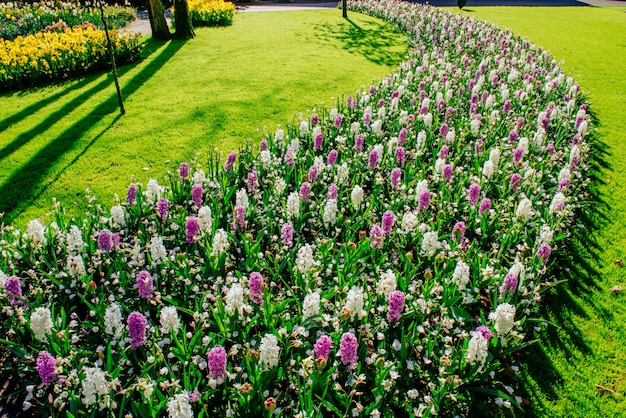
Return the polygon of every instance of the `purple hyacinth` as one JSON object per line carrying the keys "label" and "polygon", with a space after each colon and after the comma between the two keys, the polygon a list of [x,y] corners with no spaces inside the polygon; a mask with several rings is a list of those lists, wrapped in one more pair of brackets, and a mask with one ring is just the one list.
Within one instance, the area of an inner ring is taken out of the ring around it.
{"label": "purple hyacinth", "polygon": [[464,242],[463,241],[465,237],[466,228],[466,224],[464,222],[460,221],[455,224],[453,228],[452,235],[452,236],[454,240],[457,234],[458,234],[460,242]]}
{"label": "purple hyacinth", "polygon": [[308,179],[309,181],[313,182],[317,179],[319,171],[317,166],[316,165],[312,165],[309,170]]}
{"label": "purple hyacinth", "polygon": [[357,358],[357,348],[358,344],[356,336],[352,332],[347,332],[342,335],[340,342],[340,350],[341,360],[344,365],[348,365],[350,369],[354,368],[356,366]]}
{"label": "purple hyacinth", "polygon": [[189,402],[192,403],[199,401],[201,394],[197,388],[196,387],[193,391],[189,392],[188,393]]}
{"label": "purple hyacinth", "polygon": [[514,150],[513,155],[513,164],[515,165],[519,165],[521,161],[523,154],[523,149],[519,148],[518,148]]}
{"label": "purple hyacinth", "polygon": [[509,133],[509,140],[512,141],[517,141],[518,139],[518,134],[515,130],[511,130]]}
{"label": "purple hyacinth", "polygon": [[327,361],[332,346],[332,342],[331,338],[326,335],[322,335],[314,344],[314,353],[316,359],[322,358]]}
{"label": "purple hyacinth", "polygon": [[338,190],[339,190],[337,185],[333,183],[330,187],[329,185],[328,194],[327,192],[328,199],[332,199],[337,200],[338,194]]}
{"label": "purple hyacinth", "polygon": [[234,165],[236,161],[237,156],[237,152],[235,150],[228,155],[227,160],[224,166],[224,170],[228,172],[229,171],[231,170]]}
{"label": "purple hyacinth", "polygon": [[510,189],[511,187],[512,192],[516,192],[520,184],[521,180],[521,175],[517,173],[514,173],[511,177],[511,178],[509,185]]}
{"label": "purple hyacinth", "polygon": [[503,106],[503,113],[508,114],[510,110],[511,106],[511,101],[507,99]]}
{"label": "purple hyacinth", "polygon": [[374,95],[374,94],[376,91],[376,86],[372,85],[369,90],[369,94],[370,96]]}
{"label": "purple hyacinth", "polygon": [[343,117],[341,115],[337,115],[336,119],[335,117],[334,126],[337,130],[338,129],[341,127],[343,121]]}
{"label": "purple hyacinth", "polygon": [[376,166],[378,158],[378,154],[375,148],[371,150],[368,161],[368,168],[370,169],[374,169]]}
{"label": "purple hyacinth", "polygon": [[247,189],[249,193],[253,194],[256,192],[256,188],[258,185],[258,175],[257,171],[253,170],[252,171],[248,173],[247,180]]}
{"label": "purple hyacinth", "polygon": [[439,150],[438,157],[438,158],[443,160],[447,159],[447,158],[449,154],[449,147],[446,145],[445,145]]}
{"label": "purple hyacinth", "polygon": [[261,273],[257,272],[251,272],[249,280],[249,296],[251,300],[259,306],[263,306],[263,301],[262,288],[264,283]]}
{"label": "purple hyacinth", "polygon": [[21,285],[18,276],[11,276],[6,279],[4,285],[7,297],[9,300],[11,306],[15,306],[20,305],[24,302],[21,301],[22,295]]}
{"label": "purple hyacinth", "polygon": [[201,184],[194,184],[192,187],[192,202],[197,206],[201,206],[203,202],[203,188]]}
{"label": "purple hyacinth", "polygon": [[335,164],[336,161],[338,156],[338,152],[334,149],[330,151],[327,157],[327,165],[331,166]]}
{"label": "purple hyacinth", "polygon": [[381,98],[380,100],[379,98],[378,104],[379,108],[384,106],[385,102],[385,100]]}
{"label": "purple hyacinth", "polygon": [[157,209],[159,216],[161,220],[165,220],[167,218],[168,212],[168,206],[169,204],[167,199],[163,198],[160,198],[157,204]]}
{"label": "purple hyacinth", "polygon": [[442,135],[440,136],[446,137],[447,133],[449,132],[449,128],[447,124],[445,123],[444,123],[440,126],[439,133]]}
{"label": "purple hyacinth", "polygon": [[362,134],[358,134],[355,139],[355,144],[354,148],[358,151],[361,152],[363,149],[364,141],[364,137]]}
{"label": "purple hyacinth", "polygon": [[548,261],[552,251],[552,249],[550,245],[546,243],[542,243],[539,248],[537,252],[537,257],[544,260],[543,261],[543,267],[544,265],[544,268]]}
{"label": "purple hyacinth", "polygon": [[44,385],[48,385],[54,381],[56,377],[56,359],[49,352],[45,351],[41,351],[38,355],[36,361],[36,368],[39,375]]}
{"label": "purple hyacinth", "polygon": [[384,232],[382,228],[378,225],[375,225],[371,228],[370,233],[370,247],[373,248],[382,248],[382,245],[384,237]]}
{"label": "purple hyacinth", "polygon": [[453,168],[451,164],[446,164],[443,168],[443,174],[444,178],[446,181],[450,181],[452,178],[453,172]]}
{"label": "purple hyacinth", "polygon": [[363,116],[363,123],[365,126],[369,126],[371,122],[371,117],[373,116],[369,113],[365,113]]}
{"label": "purple hyacinth", "polygon": [[559,183],[559,192],[561,192],[571,184],[571,183],[570,179],[566,178]]}
{"label": "purple hyacinth", "polygon": [[189,173],[189,164],[186,162],[182,162],[179,167],[179,175],[181,179],[185,179],[188,177]]}
{"label": "purple hyacinth", "polygon": [[405,298],[404,293],[400,291],[394,291],[389,294],[387,319],[389,323],[397,322],[400,318],[404,306]]}
{"label": "purple hyacinth", "polygon": [[244,230],[245,228],[245,210],[242,205],[237,205],[234,207],[233,214],[233,225],[235,229]]}
{"label": "purple hyacinth", "polygon": [[209,377],[214,378],[223,378],[226,374],[227,358],[227,354],[225,349],[221,346],[216,346],[209,351],[208,358]]}
{"label": "purple hyacinth", "polygon": [[98,247],[101,251],[108,252],[112,250],[114,245],[113,240],[113,234],[108,229],[104,229],[100,231],[97,239]]}
{"label": "purple hyacinth", "polygon": [[489,328],[483,325],[480,326],[476,328],[476,332],[480,332],[485,340],[489,340],[491,337],[491,332]]}
{"label": "purple hyacinth", "polygon": [[132,312],[128,317],[127,322],[129,333],[131,340],[131,348],[135,349],[146,344],[146,337],[147,319],[139,312]]}
{"label": "purple hyacinth", "polygon": [[581,135],[577,133],[572,139],[572,145],[577,145],[578,143],[581,139]]}
{"label": "purple hyacinth", "polygon": [[309,196],[311,191],[311,187],[310,183],[306,182],[301,183],[300,192],[300,197],[302,201],[307,202],[309,201]]}
{"label": "purple hyacinth", "polygon": [[429,190],[425,189],[420,192],[419,199],[419,208],[420,210],[424,210],[428,209],[428,208],[430,201],[431,194]]}
{"label": "purple hyacinth", "polygon": [[135,184],[131,184],[128,188],[126,199],[126,201],[129,205],[133,205],[136,203],[137,187]]}
{"label": "purple hyacinth", "polygon": [[150,299],[154,290],[154,286],[153,279],[149,272],[145,270],[139,272],[136,277],[136,281],[140,297],[143,298]]}
{"label": "purple hyacinth", "polygon": [[402,128],[399,133],[398,136],[398,143],[400,146],[404,146],[405,140],[408,133],[408,132],[406,128]]}
{"label": "purple hyacinth", "polygon": [[491,200],[488,198],[484,198],[481,202],[479,206],[479,215],[482,215],[485,211],[489,211],[491,208]]}
{"label": "purple hyacinth", "polygon": [[267,149],[268,147],[268,143],[266,139],[262,139],[260,142],[259,146],[259,150],[262,151]]}
{"label": "purple hyacinth", "polygon": [[395,215],[393,211],[389,210],[383,214],[382,219],[382,229],[386,235],[390,235],[392,233],[394,222],[395,224]]}
{"label": "purple hyacinth", "polygon": [[404,147],[401,147],[401,146],[396,149],[396,159],[399,166],[403,166],[405,164],[406,158],[406,153]]}
{"label": "purple hyacinth", "polygon": [[399,186],[400,181],[402,173],[400,168],[394,168],[391,173],[391,187],[396,190]]}
{"label": "purple hyacinth", "polygon": [[290,147],[289,147],[286,152],[284,158],[284,162],[288,165],[293,169],[295,166],[295,154],[294,150]]}
{"label": "purple hyacinth", "polygon": [[556,151],[555,147],[553,143],[549,143],[548,145],[547,143],[546,150],[551,154],[552,154]]}
{"label": "purple hyacinth", "polygon": [[317,114],[312,114],[310,118],[310,125],[313,127],[317,125],[319,120],[319,118]]}
{"label": "purple hyacinth", "polygon": [[196,241],[196,237],[195,237],[199,230],[199,225],[198,220],[197,218],[193,216],[189,216],[187,219],[186,224],[186,241],[191,244],[195,242]]}
{"label": "purple hyacinth", "polygon": [[291,248],[293,245],[293,232],[294,234],[293,226],[291,222],[286,222],[288,223],[283,224],[281,228],[281,240],[282,244],[286,246]]}
{"label": "purple hyacinth", "polygon": [[477,154],[481,154],[482,152],[482,146],[484,145],[484,141],[482,139],[478,139],[475,143],[474,152]]}
{"label": "purple hyacinth", "polygon": [[511,273],[508,273],[505,277],[505,278],[500,288],[500,296],[501,296],[505,293],[513,293],[517,290],[518,280],[515,274]]}
{"label": "purple hyacinth", "polygon": [[319,133],[315,136],[314,141],[314,150],[316,151],[321,150],[323,143],[323,141],[324,137],[322,133]]}
{"label": "purple hyacinth", "polygon": [[473,207],[477,204],[480,193],[480,186],[475,183],[470,185],[468,193],[468,199],[471,207]]}

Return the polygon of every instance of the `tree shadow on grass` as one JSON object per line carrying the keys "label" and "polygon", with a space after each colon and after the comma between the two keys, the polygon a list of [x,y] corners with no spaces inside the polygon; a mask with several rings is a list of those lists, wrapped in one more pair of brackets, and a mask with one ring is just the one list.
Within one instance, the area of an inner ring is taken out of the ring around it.
{"label": "tree shadow on grass", "polygon": [[[0,196],[4,196],[0,201],[0,213],[4,213],[4,221],[9,223],[33,203],[63,172],[77,161],[106,131],[112,127],[119,117],[113,118],[106,128],[93,137],[90,141],[65,167],[58,169],[53,169],[62,156],[74,149],[78,140],[90,129],[96,124],[113,115],[118,111],[118,102],[116,94],[111,94],[108,98],[95,107],[92,111],[49,142],[8,178],[0,187]],[[122,93],[124,97],[129,97],[134,93],[167,62],[184,45],[185,41],[170,41],[166,46],[162,48],[158,56],[123,86]],[[76,105],[81,101],[92,95],[113,85],[112,76],[108,78],[71,101],[45,120],[48,122],[71,112]],[[23,144],[46,130],[46,125],[40,123],[34,128],[21,135],[18,144]],[[18,149],[16,144],[12,150]]]}
{"label": "tree shadow on grass", "polygon": [[376,64],[393,66],[397,65],[406,58],[406,47],[407,45],[405,37],[389,25],[381,22],[367,22],[361,26],[348,18],[338,24],[315,24],[315,35],[324,44],[334,43],[338,40],[348,52],[361,54],[368,60]]}

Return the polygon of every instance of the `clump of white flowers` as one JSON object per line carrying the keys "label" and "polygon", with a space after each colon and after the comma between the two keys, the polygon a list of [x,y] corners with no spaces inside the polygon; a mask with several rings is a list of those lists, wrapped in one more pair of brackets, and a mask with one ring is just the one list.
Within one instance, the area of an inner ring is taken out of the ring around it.
{"label": "clump of white flowers", "polygon": [[30,318],[30,328],[34,333],[36,338],[41,341],[46,341],[46,334],[50,334],[53,326],[50,309],[43,307],[38,307],[31,313]]}
{"label": "clump of white flowers", "polygon": [[125,327],[122,321],[122,313],[120,305],[115,302],[107,307],[104,317],[105,332],[110,335],[115,339],[120,339],[125,328]]}
{"label": "clump of white flowers", "polygon": [[494,327],[496,331],[499,335],[504,335],[511,331],[514,325],[514,317],[517,309],[513,305],[506,303],[498,305],[495,311],[489,314],[489,319],[494,322]]}
{"label": "clump of white flowers", "polygon": [[268,370],[278,365],[280,352],[280,347],[277,339],[275,335],[271,334],[266,334],[262,339],[260,344],[259,351],[259,363],[262,370]]}
{"label": "clump of white flowers", "polygon": [[162,308],[160,315],[160,322],[162,327],[162,331],[165,335],[171,331],[176,332],[180,326],[180,322],[178,314],[175,306],[169,306]]}

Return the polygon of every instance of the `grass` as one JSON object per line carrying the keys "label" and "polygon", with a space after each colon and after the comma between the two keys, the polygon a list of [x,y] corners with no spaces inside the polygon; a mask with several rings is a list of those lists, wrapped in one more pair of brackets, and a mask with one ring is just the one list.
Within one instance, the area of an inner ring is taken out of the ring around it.
{"label": "grass", "polygon": [[[597,154],[597,178],[592,191],[595,200],[581,216],[580,229],[573,233],[572,251],[575,255],[571,259],[563,260],[562,269],[554,274],[559,279],[569,279],[568,285],[562,286],[546,301],[545,318],[556,324],[545,340],[526,353],[522,372],[530,405],[527,409],[527,416],[566,417],[622,417],[626,407],[626,270],[617,261],[626,257],[626,236],[623,229],[626,224],[626,58],[626,8],[559,7],[472,7],[464,12],[507,28],[551,52],[587,93],[601,122],[599,148]],[[625,290],[615,295],[610,291],[615,286],[622,286]]]}
{"label": "grass", "polygon": [[175,170],[180,162],[191,159],[198,153],[206,158],[209,150],[216,147],[226,154],[251,138],[260,139],[258,132],[266,128],[271,131],[315,105],[331,105],[344,94],[351,94],[394,70],[407,53],[406,38],[379,20],[354,14],[349,21],[342,19],[339,9],[305,12],[241,13],[236,16],[232,28],[197,28],[197,37],[191,41],[147,42],[142,63],[121,68],[121,82],[127,114],[120,118],[112,79],[103,73],[57,86],[0,96],[0,213],[5,212],[5,219],[22,227],[31,219],[50,212],[55,195],[67,207],[84,207],[85,189],[89,188],[106,206],[113,203],[115,193],[123,193],[134,177],[145,184],[150,177],[162,179],[167,170]]}

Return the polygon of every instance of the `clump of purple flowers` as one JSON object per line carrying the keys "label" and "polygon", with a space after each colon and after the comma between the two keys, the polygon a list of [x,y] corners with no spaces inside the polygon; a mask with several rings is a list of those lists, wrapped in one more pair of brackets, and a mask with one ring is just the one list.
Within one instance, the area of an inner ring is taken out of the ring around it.
{"label": "clump of purple flowers", "polygon": [[249,280],[249,296],[251,300],[259,306],[263,306],[263,301],[262,288],[264,283],[261,273],[257,272],[251,272]]}
{"label": "clump of purple flowers", "polygon": [[331,350],[332,346],[332,341],[330,337],[326,335],[321,335],[314,345],[314,350],[315,358],[318,359],[322,358],[323,360],[327,360]]}
{"label": "clump of purple flowers", "polygon": [[399,186],[400,181],[401,177],[402,174],[401,169],[396,167],[392,170],[391,175],[391,187],[396,190]]}
{"label": "clump of purple flowers", "polygon": [[227,160],[224,166],[224,170],[228,172],[229,171],[231,170],[234,165],[236,161],[237,156],[237,152],[235,150],[228,155]]}
{"label": "clump of purple flowers", "polygon": [[389,235],[392,233],[394,222],[395,224],[395,215],[393,211],[389,210],[383,214],[382,219],[382,228],[383,232],[387,235]]}
{"label": "clump of purple flowers", "polygon": [[468,193],[468,199],[471,207],[473,207],[477,204],[481,189],[479,185],[475,183],[470,185]]}
{"label": "clump of purple flowers", "polygon": [[20,282],[18,276],[11,276],[6,279],[4,285],[7,297],[9,300],[11,306],[15,306],[19,305],[23,303],[21,299],[22,297],[22,292]]}
{"label": "clump of purple flowers", "polygon": [[304,182],[301,184],[300,191],[300,197],[302,201],[307,202],[309,201],[309,197],[311,190],[311,186],[309,182]]}
{"label": "clump of purple flowers", "polygon": [[405,298],[404,293],[400,291],[394,291],[389,294],[387,320],[391,323],[397,322],[400,319],[402,310],[403,310]]}
{"label": "clump of purple flowers", "polygon": [[186,241],[191,244],[195,242],[196,240],[196,234],[197,234],[199,230],[199,226],[198,219],[194,216],[190,216],[187,218],[186,225]]}
{"label": "clump of purple flowers", "polygon": [[543,259],[543,265],[545,268],[545,266],[549,260],[552,250],[551,246],[550,245],[546,243],[542,243],[539,247],[539,248],[537,252],[537,256],[541,259]]}
{"label": "clump of purple flowers", "polygon": [[179,176],[181,180],[183,180],[187,178],[189,174],[189,164],[186,162],[182,162],[179,167]]}
{"label": "clump of purple flowers", "polygon": [[131,348],[135,349],[146,344],[146,337],[147,319],[140,313],[135,311],[131,313],[128,317],[127,322],[129,333],[131,340]]}
{"label": "clump of purple flowers", "polygon": [[112,250],[114,246],[113,238],[113,234],[108,229],[104,229],[100,231],[97,241],[99,249],[104,252],[108,252]]}
{"label": "clump of purple flowers", "polygon": [[293,246],[293,226],[291,222],[286,222],[288,223],[283,224],[281,228],[281,240],[282,244],[290,248]]}
{"label": "clump of purple flowers", "polygon": [[161,220],[165,220],[167,217],[168,213],[168,209],[169,203],[167,199],[163,198],[160,198],[157,204],[157,209],[159,216]]}
{"label": "clump of purple flowers", "polygon": [[135,184],[131,184],[128,188],[126,199],[126,201],[129,205],[133,205],[136,203],[137,187]]}
{"label": "clump of purple flowers", "polygon": [[150,299],[154,290],[154,286],[153,279],[149,272],[145,270],[140,271],[136,277],[136,281],[140,297],[143,298]]}
{"label": "clump of purple flowers", "polygon": [[357,358],[357,339],[355,335],[351,332],[347,332],[342,335],[340,342],[340,351],[341,359],[342,363],[352,369],[356,366]]}
{"label": "clump of purple flowers", "polygon": [[216,346],[211,349],[208,355],[209,377],[216,378],[223,378],[226,374],[227,354],[223,346]]}
{"label": "clump of purple flowers", "polygon": [[245,228],[245,211],[244,207],[240,205],[236,205],[234,209],[234,211],[233,215],[234,221],[233,223],[235,228],[240,230],[244,230]]}
{"label": "clump of purple flowers", "polygon": [[197,206],[201,206],[203,202],[203,188],[201,184],[194,184],[192,187],[192,202]]}
{"label": "clump of purple flowers", "polygon": [[49,352],[45,351],[41,351],[38,355],[36,361],[36,368],[39,375],[44,385],[48,385],[54,381],[56,377],[56,360]]}
{"label": "clump of purple flowers", "polygon": [[384,237],[384,232],[382,228],[378,225],[373,225],[370,231],[370,247],[373,248],[382,248],[382,245]]}

